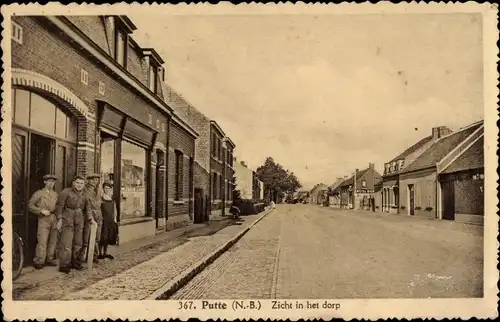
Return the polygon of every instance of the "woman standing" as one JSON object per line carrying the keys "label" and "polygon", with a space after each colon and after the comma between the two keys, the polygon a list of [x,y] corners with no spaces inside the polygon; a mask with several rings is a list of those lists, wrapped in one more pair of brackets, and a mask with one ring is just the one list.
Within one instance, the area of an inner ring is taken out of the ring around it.
{"label": "woman standing", "polygon": [[114,259],[114,257],[107,253],[108,245],[114,245],[116,242],[117,233],[116,229],[117,217],[116,204],[113,198],[113,188],[112,184],[108,182],[103,182],[103,194],[101,208],[103,220],[102,225],[101,236],[99,248],[99,259]]}

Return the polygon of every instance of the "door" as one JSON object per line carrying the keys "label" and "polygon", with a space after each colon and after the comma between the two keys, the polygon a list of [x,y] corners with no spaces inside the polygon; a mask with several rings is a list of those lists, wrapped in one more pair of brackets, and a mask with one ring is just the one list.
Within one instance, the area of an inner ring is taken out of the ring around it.
{"label": "door", "polygon": [[[29,175],[27,163],[28,159],[28,133],[14,128],[12,130],[12,200],[12,220],[13,230],[26,242],[28,233],[27,228],[27,206],[28,196],[26,192],[28,188],[28,183],[27,179]],[[28,259],[25,248],[25,258]]]}
{"label": "door", "polygon": [[162,209],[163,199],[162,193],[164,192],[163,185],[164,176],[162,174],[162,169],[161,169],[164,164],[163,154],[160,150],[156,150],[156,161],[157,159],[156,168],[156,187],[157,187],[155,191],[156,197],[155,214],[156,228],[160,227],[159,226],[160,210]]}
{"label": "door", "polygon": [[410,215],[414,216],[414,185],[412,184],[410,185],[408,185],[409,193],[409,197]]}
{"label": "door", "polygon": [[441,183],[442,191],[443,218],[443,219],[448,220],[454,220],[455,218],[454,189],[454,181],[450,180]]}
{"label": "door", "polygon": [[198,188],[194,189],[194,223],[199,223],[203,221],[203,205],[204,202],[203,197],[203,190]]}
{"label": "door", "polygon": [[[44,187],[43,176],[49,173],[53,173],[55,160],[54,150],[55,144],[55,140],[32,133],[30,134],[29,173],[29,192],[28,199],[38,190]],[[27,221],[27,229],[28,235],[25,241],[27,246],[27,259],[30,260],[34,257],[37,240],[37,231],[38,219],[36,215],[28,212]]]}

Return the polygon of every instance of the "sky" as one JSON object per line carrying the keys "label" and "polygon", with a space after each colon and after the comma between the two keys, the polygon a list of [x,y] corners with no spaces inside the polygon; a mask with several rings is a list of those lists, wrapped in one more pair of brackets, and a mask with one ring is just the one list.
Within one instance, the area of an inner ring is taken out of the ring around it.
{"label": "sky", "polygon": [[138,28],[132,36],[140,45],[155,48],[165,61],[167,82],[203,113],[218,123],[236,144],[236,157],[255,169],[269,156],[297,175],[305,189],[319,183],[332,184],[336,179],[367,167],[372,162],[381,173],[383,164],[422,138],[431,134],[432,127],[444,125],[454,130],[482,119],[484,114],[483,91],[482,23],[480,15],[467,14],[277,15],[176,15],[157,13],[149,15],[128,15]]}

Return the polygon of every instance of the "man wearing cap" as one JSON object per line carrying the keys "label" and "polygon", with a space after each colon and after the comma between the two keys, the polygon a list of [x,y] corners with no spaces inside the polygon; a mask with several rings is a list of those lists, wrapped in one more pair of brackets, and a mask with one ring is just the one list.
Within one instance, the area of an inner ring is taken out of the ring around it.
{"label": "man wearing cap", "polygon": [[44,265],[53,266],[57,266],[54,260],[58,237],[57,223],[55,213],[56,204],[58,196],[57,192],[54,191],[54,186],[57,179],[55,175],[49,174],[43,176],[45,187],[35,192],[30,199],[28,204],[30,212],[38,216],[37,243],[34,261],[34,267],[37,269],[41,269]]}
{"label": "man wearing cap", "polygon": [[[98,257],[99,243],[101,234],[102,224],[102,215],[101,211],[102,195],[103,195],[101,189],[99,182],[100,182],[101,175],[95,173],[87,176],[87,183],[85,188],[85,192],[89,200],[93,218],[97,223],[97,229],[94,252],[93,260],[94,264],[98,262]],[[83,237],[83,246],[79,258],[80,262],[85,262],[87,254],[90,238],[91,225],[87,222],[84,226]]]}
{"label": "man wearing cap", "polygon": [[62,191],[57,199],[56,208],[57,228],[61,230],[60,243],[59,272],[69,273],[72,267],[79,270],[83,267],[78,259],[83,242],[83,230],[84,222],[92,223],[93,220],[90,203],[84,190],[85,184],[85,179],[81,176],[76,176],[72,183],[72,187],[67,188]]}

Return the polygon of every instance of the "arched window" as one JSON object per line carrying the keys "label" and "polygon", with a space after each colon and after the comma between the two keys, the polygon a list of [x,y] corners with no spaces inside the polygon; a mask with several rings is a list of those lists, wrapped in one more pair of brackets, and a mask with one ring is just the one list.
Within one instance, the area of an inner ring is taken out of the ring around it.
{"label": "arched window", "polygon": [[77,141],[77,119],[73,116],[65,111],[65,109],[40,95],[23,89],[14,89],[12,97],[13,115],[13,124],[20,126],[51,136],[66,140],[73,141]]}

